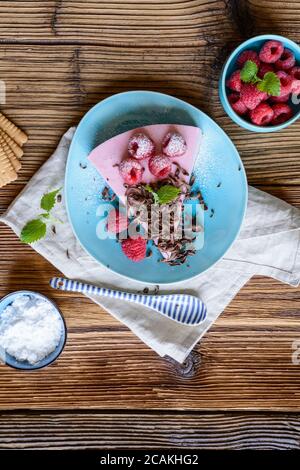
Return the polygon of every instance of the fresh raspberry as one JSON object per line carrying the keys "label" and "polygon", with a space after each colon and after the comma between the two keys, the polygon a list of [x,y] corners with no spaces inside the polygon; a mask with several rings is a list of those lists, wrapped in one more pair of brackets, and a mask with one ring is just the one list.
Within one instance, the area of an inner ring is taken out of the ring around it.
{"label": "fresh raspberry", "polygon": [[272,96],[270,97],[270,101],[273,103],[284,103],[288,101],[290,97],[290,94],[286,94],[288,95],[278,96]]}
{"label": "fresh raspberry", "polygon": [[299,94],[300,92],[300,67],[298,66],[294,67],[289,71],[289,73],[293,78],[292,89],[292,93]]}
{"label": "fresh raspberry", "polygon": [[127,216],[123,213],[117,210],[114,209],[109,212],[107,220],[107,229],[110,233],[114,233],[116,234],[121,232],[127,229],[128,225],[128,220]]}
{"label": "fresh raspberry", "polygon": [[271,64],[263,63],[262,63],[257,74],[259,78],[263,79],[265,74],[269,72],[274,72],[274,68]]}
{"label": "fresh raspberry", "polygon": [[253,123],[259,126],[264,126],[270,123],[273,117],[274,113],[272,108],[266,103],[260,103],[256,108],[251,111],[250,112],[250,118]]}
{"label": "fresh raspberry", "polygon": [[273,40],[269,40],[271,41],[268,41],[263,45],[259,54],[259,58],[262,62],[267,63],[274,63],[279,60],[284,50],[284,47],[282,43],[278,41]]}
{"label": "fresh raspberry", "polygon": [[142,261],[145,257],[146,256],[146,252],[147,244],[145,239],[141,237],[136,237],[138,238],[130,238],[124,239],[121,243],[122,250],[125,255],[130,259],[135,262],[137,262]]}
{"label": "fresh raspberry", "polygon": [[131,156],[139,160],[140,159],[148,158],[152,156],[154,156],[153,155],[155,151],[155,146],[153,142],[148,136],[143,133],[139,133],[134,135],[129,139],[128,147],[128,151]]}
{"label": "fresh raspberry", "polygon": [[240,92],[242,84],[240,74],[240,70],[238,70],[234,72],[233,73],[230,77],[226,82],[227,87],[231,89],[233,91]]}
{"label": "fresh raspberry", "polygon": [[120,173],[125,183],[129,184],[130,185],[135,185],[141,182],[144,170],[140,162],[139,163],[136,159],[129,157],[127,158],[126,158],[120,163],[119,168]]}
{"label": "fresh raspberry", "polygon": [[185,141],[182,135],[176,132],[169,132],[164,138],[162,144],[162,149],[164,154],[171,158],[178,157],[182,156],[186,151],[187,150],[187,146]]}
{"label": "fresh raspberry", "polygon": [[253,84],[248,84],[248,83],[242,85],[241,93],[240,95],[241,99],[244,104],[248,109],[252,110],[258,106],[258,104],[267,98],[267,93],[263,92],[262,92]]}
{"label": "fresh raspberry", "polygon": [[228,97],[228,101],[229,101],[232,108],[238,115],[241,115],[245,114],[248,110],[247,108],[240,98],[240,95],[237,93],[231,93]]}
{"label": "fresh raspberry", "polygon": [[300,80],[298,80],[294,79],[292,85],[292,93],[297,94],[297,96],[300,92]]}
{"label": "fresh raspberry", "polygon": [[149,161],[149,169],[152,174],[160,179],[166,178],[170,173],[171,171],[172,165],[170,160],[167,156],[161,155],[156,155],[152,157],[151,157]]}
{"label": "fresh raspberry", "polygon": [[280,59],[276,61],[275,66],[278,70],[288,70],[295,66],[295,56],[292,51],[291,51],[288,49],[284,49],[283,53],[280,58]]}
{"label": "fresh raspberry", "polygon": [[300,66],[296,66],[292,68],[289,72],[290,75],[294,78],[298,80],[300,80]]}
{"label": "fresh raspberry", "polygon": [[283,71],[277,71],[276,74],[280,80],[280,94],[279,96],[281,97],[291,93],[292,89],[293,82],[293,78],[285,72]]}
{"label": "fresh raspberry", "polygon": [[237,60],[237,62],[238,66],[242,68],[246,61],[250,60],[256,63],[259,68],[260,64],[260,61],[257,52],[256,52],[252,50],[244,50],[239,56]]}
{"label": "fresh raspberry", "polygon": [[291,107],[286,104],[282,103],[278,103],[273,106],[274,117],[273,115],[272,124],[274,125],[281,124],[289,120],[293,115],[293,111]]}

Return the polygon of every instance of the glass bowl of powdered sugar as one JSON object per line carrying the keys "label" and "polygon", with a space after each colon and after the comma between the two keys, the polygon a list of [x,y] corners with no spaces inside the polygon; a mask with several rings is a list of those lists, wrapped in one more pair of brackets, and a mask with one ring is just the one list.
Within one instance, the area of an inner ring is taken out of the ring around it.
{"label": "glass bowl of powdered sugar", "polygon": [[8,295],[0,300],[0,361],[16,369],[30,370],[43,368],[56,360],[63,350],[66,340],[67,333],[65,321],[61,313],[55,304],[49,299],[43,295],[32,291],[18,291]]}

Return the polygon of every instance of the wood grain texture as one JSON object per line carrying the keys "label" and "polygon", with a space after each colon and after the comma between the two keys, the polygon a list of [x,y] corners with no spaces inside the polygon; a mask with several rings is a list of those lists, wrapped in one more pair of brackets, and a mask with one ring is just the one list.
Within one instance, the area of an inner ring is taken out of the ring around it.
{"label": "wood grain texture", "polygon": [[93,413],[44,413],[36,412],[30,416],[24,413],[6,414],[0,414],[0,449],[47,449],[51,450],[132,449],[188,449],[217,450],[221,449],[234,450],[252,449],[265,450],[299,450],[300,432],[300,419],[299,414],[265,414],[261,413],[233,414],[228,413],[224,414],[187,414],[179,413],[175,415],[166,412],[149,414]]}
{"label": "wood grain texture", "polygon": [[[0,76],[7,84],[7,101],[2,111],[29,134],[29,141],[26,145],[22,169],[17,181],[0,191],[0,214],[4,211],[34,173],[55,148],[63,132],[76,123],[91,106],[111,94],[132,89],[149,89],[165,92],[186,100],[207,112],[223,127],[238,147],[245,165],[250,183],[300,207],[299,122],[278,134],[261,135],[244,132],[229,120],[220,106],[217,90],[219,74],[227,54],[246,36],[271,31],[279,32],[299,41],[300,5],[295,1],[286,3],[283,11],[278,1],[236,1],[164,0],[142,1],[32,1],[0,2]],[[255,278],[242,290],[218,320],[186,363],[182,367],[172,361],[159,358],[122,325],[98,307],[82,297],[50,291],[48,281],[57,271],[29,247],[21,244],[11,230],[1,224],[0,231],[0,296],[22,288],[37,290],[52,297],[58,304],[66,317],[69,333],[66,349],[56,364],[37,373],[25,374],[0,366],[0,410],[41,409],[45,410],[72,409],[237,410],[300,410],[299,367],[291,362],[293,340],[299,339],[300,289],[294,289],[269,279]]]}
{"label": "wood grain texture", "polygon": [[253,35],[271,32],[289,36],[299,41],[300,6],[297,0],[286,2],[283,9],[280,0],[197,0],[74,0],[50,0],[46,2],[35,0],[1,1],[0,12],[0,41],[4,43],[13,42],[27,44],[41,43],[48,44],[99,44],[119,46],[130,45],[137,47],[149,46],[154,49],[164,46],[180,47],[218,44],[225,49],[243,38]]}
{"label": "wood grain texture", "polygon": [[224,2],[211,0],[130,0],[125,2],[121,0],[108,1],[98,0],[79,1],[67,0],[52,0],[45,2],[32,0],[7,2],[1,7],[0,20],[1,30],[0,37],[1,41],[32,42],[36,41],[87,44],[133,45],[138,47],[149,46],[156,48],[162,45],[182,46],[187,45],[200,45],[210,40],[217,39],[220,20],[222,19],[224,32],[228,37],[232,34],[231,25],[231,19],[228,15],[224,16]]}

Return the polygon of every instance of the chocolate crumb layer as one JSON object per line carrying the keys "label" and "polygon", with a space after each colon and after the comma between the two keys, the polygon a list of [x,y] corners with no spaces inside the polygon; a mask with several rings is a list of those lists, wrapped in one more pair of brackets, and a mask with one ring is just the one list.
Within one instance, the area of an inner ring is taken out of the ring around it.
{"label": "chocolate crumb layer", "polygon": [[[175,172],[165,179],[151,184],[152,191],[157,192],[162,186],[171,185],[181,190],[176,198],[169,203],[160,205],[155,203],[155,198],[153,193],[147,190],[143,184],[139,184],[134,186],[127,186],[125,194],[130,211],[136,224],[140,224],[144,227],[149,238],[153,240],[163,257],[160,262],[166,263],[173,266],[185,264],[188,257],[194,255],[196,252],[192,244],[196,237],[185,234],[180,240],[176,236],[176,230],[183,225],[183,210],[185,201],[191,199],[205,207],[204,199],[200,191],[192,191],[191,187],[195,181],[195,177],[191,178],[190,185],[182,178],[188,173],[177,162],[173,162],[176,168]],[[194,220],[192,222],[192,230],[194,234],[203,230],[202,226],[197,226]],[[167,228],[167,234],[164,228],[162,222],[166,214],[170,223]]]}

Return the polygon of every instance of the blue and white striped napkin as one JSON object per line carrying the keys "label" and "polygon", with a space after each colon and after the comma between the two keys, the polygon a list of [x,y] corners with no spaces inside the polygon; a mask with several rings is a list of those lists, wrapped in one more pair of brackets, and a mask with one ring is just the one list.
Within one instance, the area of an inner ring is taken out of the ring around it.
{"label": "blue and white striped napkin", "polygon": [[[143,341],[161,356],[167,355],[182,363],[193,348],[246,282],[255,274],[272,277],[293,286],[298,286],[300,281],[300,211],[281,200],[249,186],[249,198],[246,216],[239,237],[224,259],[208,271],[194,279],[183,283],[160,286],[160,292],[186,292],[199,296],[206,304],[208,312],[205,322],[195,327],[181,325],[147,308],[110,298],[99,298],[89,295],[92,300],[103,307],[129,328]],[[74,236],[65,211],[64,204],[60,204],[58,216],[65,222],[57,228],[55,236],[50,230],[46,238],[34,244],[33,248],[48,260],[67,277],[122,290],[139,291],[145,287],[139,283],[125,279],[98,264],[84,251]],[[33,177],[25,188],[1,217],[0,220],[11,227],[18,236],[27,220],[35,217],[38,210],[38,202],[42,194],[53,188],[63,186],[66,160],[70,143],[76,128],[70,128],[62,138],[55,152]],[[65,256],[68,248],[69,258]]]}

